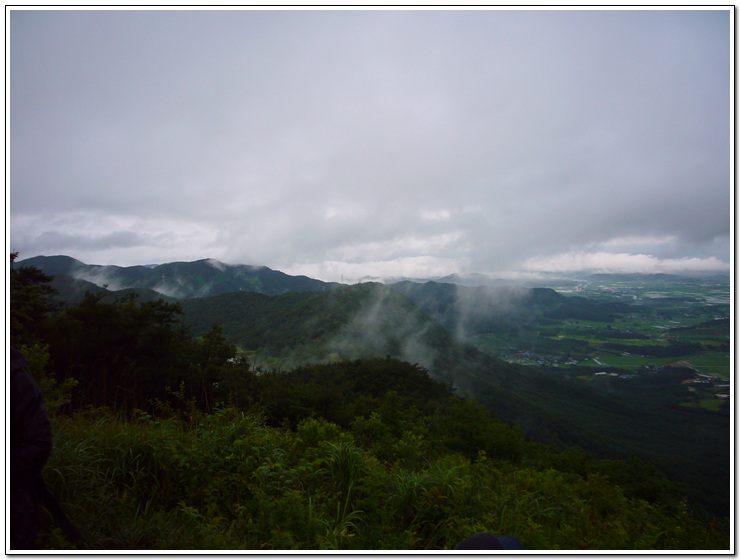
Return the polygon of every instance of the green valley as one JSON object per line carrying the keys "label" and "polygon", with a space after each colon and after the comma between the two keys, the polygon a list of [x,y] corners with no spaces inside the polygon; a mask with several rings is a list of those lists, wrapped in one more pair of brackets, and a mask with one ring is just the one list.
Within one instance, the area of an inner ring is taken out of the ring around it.
{"label": "green valley", "polygon": [[[359,523],[348,509],[328,526],[328,499],[338,499],[327,486],[311,495],[310,462],[330,449],[324,446],[305,457],[289,449],[304,445],[293,439],[313,419],[332,423],[318,429],[333,446],[354,441],[351,452],[368,458],[363,470],[379,465],[399,480],[438,476],[428,469],[456,454],[471,462],[454,469],[466,481],[477,462],[501,473],[509,469],[534,481],[552,468],[608,494],[599,477],[619,485],[624,507],[610,501],[608,510],[637,512],[635,500],[646,500],[655,507],[678,508],[702,524],[723,523],[730,511],[729,401],[719,397],[726,388],[729,319],[719,286],[696,285],[691,299],[657,297],[658,285],[639,288],[569,285],[578,292],[564,294],[549,288],[469,288],[443,283],[362,284],[276,294],[237,291],[175,301],[142,288],[114,291],[96,286],[80,297],[81,282],[62,274],[50,283],[71,299],[39,309],[41,321],[13,323],[12,339],[26,348],[59,405],[57,422],[73,431],[62,446],[81,446],[88,421],[124,435],[130,429],[156,439],[160,425],[200,438],[200,428],[214,422],[228,432],[227,418],[249,413],[251,430],[266,422],[270,430],[288,430],[282,434],[262,431],[264,438],[283,438],[277,446],[292,459],[257,457],[254,468],[282,484],[272,496],[300,517],[309,513],[296,505],[309,498],[321,509],[318,537],[292,535],[295,546],[351,548],[376,542],[423,547],[449,547],[461,534],[484,526],[461,515],[435,521],[447,531],[444,541],[436,540],[413,522],[403,538],[389,529],[399,519]],[[543,548],[613,547],[616,535],[588,536],[581,542],[563,526],[519,509],[516,530]],[[157,511],[162,521],[184,527],[206,522],[208,510],[256,538],[247,543],[273,549],[281,540],[238,523],[225,502],[203,495],[199,502]],[[222,527],[197,525],[202,543],[247,546]],[[19,269],[12,293],[26,294],[22,285],[44,285],[44,279]],[[222,463],[190,439],[177,445]],[[672,547],[680,542],[657,539],[625,546]],[[160,470],[163,450],[147,459],[152,468]],[[166,461],[202,462],[184,455],[172,455]],[[146,538],[165,546],[172,541],[147,533]],[[560,497],[583,491],[564,487],[556,493]],[[355,507],[372,507],[358,493]],[[561,508],[553,494],[544,507]],[[552,492],[543,485],[529,499]],[[471,484],[493,484],[491,479],[469,479]],[[87,420],[81,411],[102,408]],[[271,498],[261,494],[263,515]],[[547,531],[548,538],[534,536],[538,527]],[[288,510],[278,508],[268,515],[283,516]],[[16,310],[26,309],[22,299],[15,299]],[[142,495],[139,507],[155,498]],[[454,408],[461,417],[445,417]],[[137,448],[144,458],[153,451]],[[247,495],[257,499],[256,486]],[[471,408],[455,409],[461,401]]]}

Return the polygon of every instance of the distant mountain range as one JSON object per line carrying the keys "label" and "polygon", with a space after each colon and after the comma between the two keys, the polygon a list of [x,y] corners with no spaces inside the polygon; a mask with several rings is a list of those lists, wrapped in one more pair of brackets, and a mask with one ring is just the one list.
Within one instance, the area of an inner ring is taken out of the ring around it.
{"label": "distant mountain range", "polygon": [[97,286],[113,291],[132,289],[155,292],[171,298],[182,299],[211,296],[232,292],[246,291],[270,295],[278,295],[291,292],[323,291],[335,288],[341,284],[321,281],[302,276],[292,276],[263,266],[229,265],[213,259],[205,259],[192,262],[175,262],[158,265],[121,267],[113,265],[89,265],[68,256],[38,256],[17,262],[17,267],[33,266],[54,277],[65,292],[83,294],[85,290]]}
{"label": "distant mountain range", "polygon": [[[37,256],[17,262],[14,266],[34,266],[55,278],[55,287],[60,293],[59,300],[72,301],[80,299],[86,291],[104,288],[110,291],[135,290],[145,299],[162,296],[177,299],[205,297],[234,292],[253,292],[272,296],[295,292],[310,292],[331,290],[343,284],[333,282],[326,282],[304,276],[293,276],[262,266],[224,264],[214,259],[204,259],[191,262],[174,262],[157,265],[143,265],[124,267],[113,265],[90,265],[68,256]],[[455,274],[435,279],[398,279],[388,282],[425,308],[422,301],[430,295],[430,289],[417,288],[433,280],[436,299],[445,297],[443,285],[464,286],[468,288],[496,288],[498,296],[502,294],[513,284],[530,287],[546,287],[546,281],[506,281],[483,274]],[[699,283],[728,280],[728,275],[710,275],[691,277],[662,274],[597,274],[580,278],[580,282],[630,281],[672,283]],[[481,295],[480,290],[473,295]]]}

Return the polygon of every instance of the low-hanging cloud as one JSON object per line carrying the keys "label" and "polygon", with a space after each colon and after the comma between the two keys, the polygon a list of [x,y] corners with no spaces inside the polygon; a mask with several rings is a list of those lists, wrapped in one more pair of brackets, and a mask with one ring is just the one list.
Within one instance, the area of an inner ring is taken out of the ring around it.
{"label": "low-hanging cloud", "polygon": [[[644,266],[644,254],[670,266],[730,268],[730,10],[545,10],[267,11],[11,10],[9,22],[10,239],[23,257],[61,252],[87,262],[122,265],[208,258],[296,271],[317,271],[322,279],[443,275],[452,272],[530,272],[537,263],[556,268],[548,259],[594,253],[607,267]],[[608,247],[614,239],[637,240],[633,247]]]}
{"label": "low-hanging cloud", "polygon": [[639,254],[597,252],[593,253],[579,252],[573,252],[543,257],[535,257],[524,262],[523,266],[524,270],[565,274],[581,272],[608,273],[620,273],[633,272],[650,274],[659,273],[716,272],[727,272],[727,264],[714,257],[700,258],[661,259],[651,255]]}
{"label": "low-hanging cloud", "polygon": [[404,304],[402,296],[388,286],[377,286],[372,291],[369,298],[344,326],[338,334],[329,341],[327,348],[345,358],[355,358],[389,356],[421,365],[432,371],[438,352],[426,338],[434,324],[410,304]]}

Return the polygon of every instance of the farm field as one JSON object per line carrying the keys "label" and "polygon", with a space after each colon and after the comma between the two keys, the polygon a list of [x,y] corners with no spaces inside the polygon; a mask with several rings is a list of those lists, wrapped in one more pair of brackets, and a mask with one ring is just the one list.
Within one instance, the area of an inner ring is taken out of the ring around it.
{"label": "farm field", "polygon": [[605,280],[575,285],[551,286],[554,290],[569,298],[583,298],[606,307],[621,305],[620,311],[603,315],[605,319],[569,317],[554,318],[545,314],[539,315],[528,325],[520,326],[519,336],[500,332],[476,333],[469,341],[479,349],[512,363],[555,367],[575,374],[613,372],[623,375],[646,374],[671,365],[688,368],[698,375],[729,380],[731,363],[730,336],[730,282],[717,280],[674,282],[619,280]]}
{"label": "farm field", "polygon": [[[480,328],[467,340],[480,350],[512,363],[530,366],[551,376],[554,383],[567,383],[574,393],[582,392],[605,406],[602,411],[586,413],[579,407],[566,408],[553,400],[551,409],[585,431],[593,431],[598,445],[625,450],[653,461],[671,477],[690,486],[692,494],[699,497],[711,494],[719,483],[724,488],[729,480],[728,455],[732,354],[729,282],[665,283],[610,279],[605,282],[563,286],[563,292],[551,286],[559,295],[542,292],[538,300],[516,311],[476,323]],[[606,418],[611,407],[632,411],[619,418]],[[547,389],[532,387],[534,391]]]}

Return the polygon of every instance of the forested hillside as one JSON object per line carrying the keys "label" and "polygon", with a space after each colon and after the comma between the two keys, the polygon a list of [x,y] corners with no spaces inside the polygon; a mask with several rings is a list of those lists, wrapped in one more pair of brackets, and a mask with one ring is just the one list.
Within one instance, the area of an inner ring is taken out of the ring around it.
{"label": "forested hillside", "polygon": [[[267,366],[289,368],[307,362],[312,363],[343,359],[392,357],[423,365],[431,376],[453,386],[460,395],[472,396],[507,422],[521,427],[528,437],[562,446],[579,446],[606,458],[629,458],[632,454],[654,461],[673,478],[684,483],[693,502],[720,515],[729,515],[729,423],[727,414],[700,413],[679,406],[689,390],[682,382],[680,369],[674,376],[669,368],[641,383],[637,380],[610,378],[587,383],[554,370],[521,366],[502,361],[461,342],[393,286],[372,283],[345,287],[325,293],[289,294],[276,297],[239,293],[181,301],[186,319],[197,336],[219,321],[227,339],[252,359]],[[621,307],[585,302],[580,298],[566,298],[548,289],[495,290],[496,300],[479,294],[482,303],[470,318],[458,319],[469,329],[496,326],[529,328],[536,323],[528,316],[551,312],[577,315],[588,312],[615,312]],[[455,286],[429,283],[412,287],[427,296],[426,308],[434,312],[431,302],[437,302],[437,316],[457,322],[452,313],[460,314],[461,306],[452,299]],[[472,289],[465,289],[469,310],[475,309]],[[727,485],[717,485],[717,480],[727,481]]]}
{"label": "forested hillside", "polygon": [[264,266],[228,265],[211,258],[192,262],[175,262],[149,266],[133,266],[129,267],[89,265],[67,256],[40,256],[19,261],[16,266],[37,268],[46,274],[56,277],[65,276],[67,283],[82,282],[116,290],[135,289],[153,290],[165,296],[177,298],[201,297],[236,291],[247,291],[275,295],[290,292],[327,290],[336,287],[337,283],[328,283],[302,276],[291,276]]}
{"label": "forested hillside", "polygon": [[386,286],[376,282],[342,287],[326,292],[292,293],[274,297],[251,293],[233,293],[181,301],[187,323],[192,325],[194,334],[200,335],[216,322],[222,325],[229,341],[250,352],[258,362],[284,366],[342,358],[383,357],[390,355],[432,367],[436,356],[447,351],[454,343],[448,332],[433,321],[407,298]]}
{"label": "forested hillside", "polygon": [[493,287],[469,287],[433,282],[422,283],[400,282],[391,286],[405,295],[462,341],[468,341],[480,333],[491,333],[514,344],[534,347],[547,343],[538,336],[542,326],[555,319],[577,319],[611,321],[621,313],[629,312],[631,308],[629,304],[618,302],[603,303],[576,296],[564,296],[549,288]]}
{"label": "forested hillside", "polygon": [[[563,444],[599,440],[603,426],[586,424],[602,413],[610,421],[633,411],[616,401],[593,393],[573,394],[571,386],[529,368],[513,366],[456,343],[447,332],[400,293],[373,283],[324,293],[289,294],[276,297],[239,293],[206,300],[205,309],[216,309],[221,300],[224,321],[207,327],[201,302],[140,301],[134,293],[112,299],[90,293],[79,302],[58,308],[51,304],[48,278],[32,267],[11,271],[11,343],[25,352],[43,390],[54,425],[55,449],[43,476],[84,536],[83,547],[98,549],[445,549],[477,531],[515,534],[529,549],[727,549],[730,535],[722,515],[715,519],[683,501],[687,489],[669,481],[652,463],[635,457],[609,461]],[[278,359],[298,356],[275,352],[294,345],[311,358],[303,365],[259,366],[235,347],[250,342],[244,349]],[[50,548],[71,546],[46,517],[43,543]],[[319,349],[334,356],[318,361]],[[559,445],[547,445],[547,431]],[[242,335],[230,330],[247,324]],[[431,361],[409,359],[416,353]]]}

